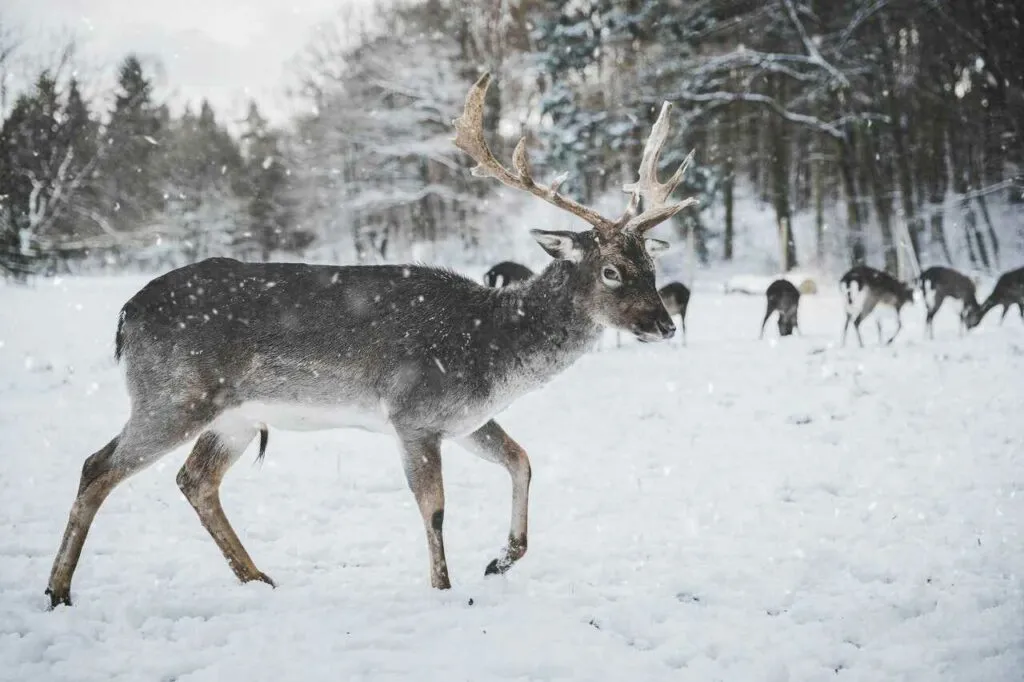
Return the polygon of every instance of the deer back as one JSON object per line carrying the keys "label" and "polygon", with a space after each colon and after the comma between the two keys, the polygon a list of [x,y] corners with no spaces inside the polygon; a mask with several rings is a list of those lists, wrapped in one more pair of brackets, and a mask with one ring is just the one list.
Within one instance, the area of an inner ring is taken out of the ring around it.
{"label": "deer back", "polygon": [[493,290],[447,270],[412,266],[338,267],[280,263],[254,264],[219,258],[180,268],[150,282],[123,307],[118,333],[131,393],[143,400],[205,403],[221,410],[250,403],[352,408],[381,414],[384,421],[407,420],[441,432],[462,431],[489,411],[538,386],[579,357],[596,337],[597,327],[571,300],[573,268],[562,260],[553,262],[531,288]]}

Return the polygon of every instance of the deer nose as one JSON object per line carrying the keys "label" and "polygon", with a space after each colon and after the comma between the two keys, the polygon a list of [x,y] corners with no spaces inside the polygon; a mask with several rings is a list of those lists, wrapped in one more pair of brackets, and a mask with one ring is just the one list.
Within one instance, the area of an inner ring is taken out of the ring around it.
{"label": "deer nose", "polygon": [[664,318],[656,321],[655,326],[657,332],[661,334],[662,338],[666,340],[672,338],[676,331],[676,327],[671,318],[666,315]]}

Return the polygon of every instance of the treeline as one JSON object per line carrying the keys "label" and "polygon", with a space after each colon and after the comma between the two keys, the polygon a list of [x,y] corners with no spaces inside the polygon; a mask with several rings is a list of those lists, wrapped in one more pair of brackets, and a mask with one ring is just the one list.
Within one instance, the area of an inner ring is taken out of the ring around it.
{"label": "treeline", "polygon": [[[7,108],[0,133],[0,247],[9,268],[51,267],[88,249],[111,259],[194,258],[220,253],[263,259],[282,249],[311,256],[364,262],[413,258],[419,244],[447,244],[466,253],[479,252],[503,221],[515,227],[517,216],[497,214],[487,204],[498,185],[468,175],[466,159],[451,145],[452,125],[467,88],[483,68],[494,73],[485,123],[496,155],[507,160],[518,137],[527,135],[538,178],[568,172],[563,191],[593,203],[632,180],[645,137],[664,99],[676,104],[674,134],[662,158],[666,168],[694,148],[697,160],[682,191],[700,196],[702,206],[674,220],[675,229],[692,236],[701,260],[730,260],[737,250],[737,187],[749,187],[775,213],[782,269],[831,257],[877,265],[905,276],[920,262],[950,262],[965,253],[963,266],[994,269],[1007,239],[1024,240],[1022,221],[1001,225],[995,207],[1024,206],[1024,58],[1019,50],[1024,4],[1010,0],[728,0],[721,3],[695,0],[406,0],[360,20],[350,15],[320,28],[305,51],[294,91],[306,110],[282,130],[271,130],[255,106],[233,137],[207,104],[176,118],[152,98],[149,82],[134,58],[123,64],[115,104],[108,112],[83,99],[74,82],[41,72],[34,88]],[[799,244],[791,223],[797,212],[814,216],[813,244]]]}
{"label": "treeline", "polygon": [[165,104],[154,102],[151,82],[138,59],[129,55],[120,66],[112,107],[107,112],[83,99],[78,79],[60,74],[72,72],[69,65],[39,73],[32,88],[16,96],[0,124],[0,264],[9,276],[56,272],[91,254],[115,265],[130,261],[159,269],[212,255],[268,256],[274,249],[306,247],[313,237],[299,228],[281,134],[270,127],[254,103],[233,137],[206,101],[173,117]]}
{"label": "treeline", "polygon": [[[702,197],[704,208],[721,201],[723,218],[712,223],[698,210],[676,222],[681,232],[693,228],[701,259],[734,257],[736,185],[743,180],[774,210],[780,239],[780,265],[787,270],[799,263],[792,217],[798,211],[814,212],[814,242],[799,249],[806,260],[821,260],[828,249],[855,263],[866,260],[870,245],[879,265],[905,274],[919,261],[952,261],[951,241],[963,246],[972,267],[996,267],[1002,240],[990,203],[1024,202],[1024,62],[1018,43],[1024,24],[1024,4],[1007,0],[729,0],[721,3],[685,0],[522,0],[512,2],[423,0],[381,11],[373,31],[353,46],[328,34],[311,47],[303,91],[316,113],[297,122],[310,176],[325,213],[316,222],[351,234],[359,255],[388,256],[389,244],[450,234],[474,244],[473,217],[487,188],[466,176],[447,138],[465,88],[481,67],[496,73],[489,109],[494,137],[502,120],[504,135],[493,144],[506,158],[519,135],[530,136],[534,163],[549,176],[568,171],[565,190],[588,202],[629,180],[663,98],[674,102],[685,124],[666,148],[665,165],[678,163],[689,148],[697,151],[698,166],[688,175],[685,191]],[[827,212],[842,206],[841,223],[828,225]]]}

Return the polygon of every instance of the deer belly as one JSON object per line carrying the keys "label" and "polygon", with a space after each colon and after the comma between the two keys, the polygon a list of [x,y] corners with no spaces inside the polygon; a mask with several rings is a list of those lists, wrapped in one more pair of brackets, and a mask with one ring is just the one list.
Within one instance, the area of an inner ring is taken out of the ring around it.
{"label": "deer belly", "polygon": [[218,420],[245,421],[258,425],[265,424],[273,428],[292,431],[311,431],[342,428],[355,428],[380,433],[389,431],[387,408],[374,409],[353,405],[318,405],[277,402],[254,402],[245,403],[224,413]]}

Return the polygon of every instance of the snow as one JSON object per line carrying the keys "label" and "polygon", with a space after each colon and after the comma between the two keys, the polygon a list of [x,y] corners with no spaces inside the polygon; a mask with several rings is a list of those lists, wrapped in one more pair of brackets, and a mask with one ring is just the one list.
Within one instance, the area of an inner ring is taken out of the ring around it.
{"label": "snow", "polygon": [[484,579],[483,570],[507,535],[511,486],[504,470],[446,445],[446,544],[454,590],[430,590],[425,537],[392,440],[358,431],[271,432],[266,463],[254,467],[255,447],[230,471],[223,488],[224,507],[257,564],[279,583],[239,586],[173,481],[186,450],[177,451],[118,488],[97,516],[73,584],[74,607],[47,612],[43,592],[85,457],[106,443],[124,422],[128,401],[111,351],[118,308],[146,279],[125,276],[40,282],[32,288],[0,287],[0,528],[0,680],[650,680],[842,680],[1019,681],[1024,659],[1024,602],[1021,581],[1024,516],[1024,325],[1014,313],[1001,327],[994,315],[961,340],[952,310],[938,313],[935,342],[924,341],[922,304],[904,310],[905,329],[892,347],[879,347],[868,324],[864,348],[836,346],[844,317],[838,291],[829,281],[801,301],[801,337],[756,341],[764,298],[697,290],[688,313],[689,345],[632,343],[589,355],[547,387],[516,402],[499,420],[533,457],[530,551],[506,576]]}

